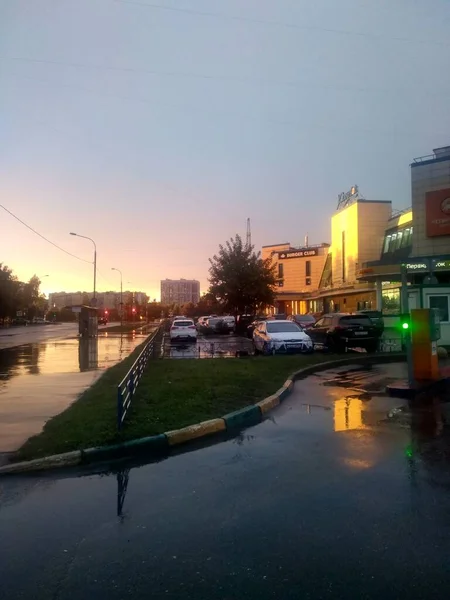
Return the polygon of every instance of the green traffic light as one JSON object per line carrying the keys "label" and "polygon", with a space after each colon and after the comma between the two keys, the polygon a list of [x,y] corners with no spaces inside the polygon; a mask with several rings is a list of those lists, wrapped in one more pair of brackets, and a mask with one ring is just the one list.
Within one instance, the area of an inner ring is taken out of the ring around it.
{"label": "green traffic light", "polygon": [[405,330],[409,329],[409,323],[405,322],[402,323],[402,328]]}

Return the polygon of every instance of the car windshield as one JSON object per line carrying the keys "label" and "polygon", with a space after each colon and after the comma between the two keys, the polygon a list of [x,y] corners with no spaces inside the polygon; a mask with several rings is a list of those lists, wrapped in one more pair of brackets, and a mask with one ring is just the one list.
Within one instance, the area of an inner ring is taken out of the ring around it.
{"label": "car windshield", "polygon": [[363,316],[349,316],[347,317],[341,317],[339,324],[344,326],[357,325],[363,326],[367,326],[371,325],[371,321],[369,317]]}
{"label": "car windshield", "polygon": [[268,322],[267,325],[267,332],[270,333],[296,332],[297,334],[300,330],[299,328],[295,323],[291,322],[284,323],[278,322]]}
{"label": "car windshield", "polygon": [[188,320],[182,320],[184,321],[179,320],[181,321],[175,321],[173,325],[175,327],[185,327],[193,325],[193,322]]}

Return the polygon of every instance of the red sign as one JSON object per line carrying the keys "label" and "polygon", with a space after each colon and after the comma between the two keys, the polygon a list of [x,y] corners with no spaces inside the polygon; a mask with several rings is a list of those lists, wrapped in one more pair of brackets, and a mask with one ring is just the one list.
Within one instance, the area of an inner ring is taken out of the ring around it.
{"label": "red sign", "polygon": [[428,237],[432,237],[446,235],[450,235],[450,188],[426,193],[426,228]]}

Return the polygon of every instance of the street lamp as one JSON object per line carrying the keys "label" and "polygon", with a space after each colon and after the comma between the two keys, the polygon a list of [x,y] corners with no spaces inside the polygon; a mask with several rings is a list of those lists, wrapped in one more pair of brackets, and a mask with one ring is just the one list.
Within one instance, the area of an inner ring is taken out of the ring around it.
{"label": "street lamp", "polygon": [[121,327],[123,323],[123,278],[122,271],[116,268],[111,268],[111,270],[114,270],[120,273],[120,317]]}
{"label": "street lamp", "polygon": [[70,232],[70,235],[75,236],[86,239],[92,242],[94,246],[94,259],[93,263],[94,267],[94,272],[93,293],[93,303],[95,307],[96,305],[96,272],[97,254],[96,245],[94,241],[94,240],[89,237],[85,236],[72,232]]}

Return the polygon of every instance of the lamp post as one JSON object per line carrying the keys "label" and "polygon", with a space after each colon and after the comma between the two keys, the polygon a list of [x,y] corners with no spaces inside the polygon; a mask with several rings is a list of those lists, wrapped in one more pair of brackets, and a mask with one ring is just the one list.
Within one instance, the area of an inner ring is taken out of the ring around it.
{"label": "lamp post", "polygon": [[114,270],[120,273],[120,320],[121,326],[122,328],[123,320],[123,278],[122,271],[116,268],[111,268],[111,270]]}
{"label": "lamp post", "polygon": [[94,267],[94,271],[93,292],[93,303],[95,307],[97,303],[96,300],[96,272],[97,254],[96,245],[93,239],[89,237],[85,236],[72,232],[70,232],[70,236],[71,235],[86,239],[92,242],[94,246],[94,259],[93,263]]}

